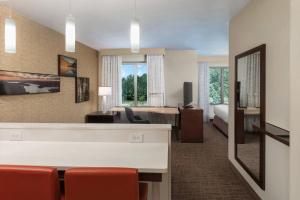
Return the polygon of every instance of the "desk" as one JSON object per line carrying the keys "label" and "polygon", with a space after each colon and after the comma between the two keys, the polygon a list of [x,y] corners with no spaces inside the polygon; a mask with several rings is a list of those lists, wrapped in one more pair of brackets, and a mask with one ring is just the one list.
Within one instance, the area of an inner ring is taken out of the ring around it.
{"label": "desk", "polygon": [[[167,124],[173,124],[175,129],[178,131],[179,127],[179,117],[180,113],[177,107],[152,107],[148,106],[150,107],[131,107],[132,111],[136,113],[150,113],[150,117],[149,121],[154,124],[162,124],[160,123]],[[111,109],[111,112],[116,112],[118,113],[125,112],[125,108],[123,107],[115,107]],[[174,121],[174,125],[173,123]]]}
{"label": "desk", "polygon": [[[178,108],[176,107],[152,107],[148,106],[150,107],[131,107],[134,112],[149,112],[161,114],[172,115],[178,115],[179,113]],[[115,107],[111,109],[111,111],[116,112],[123,112],[125,111],[124,107]]]}
{"label": "desk", "polygon": [[[116,143],[82,142],[63,142],[19,141],[0,141],[0,164],[17,165],[50,166],[62,171],[68,168],[79,167],[119,167],[136,168],[142,174],[144,178],[149,178],[151,174],[160,174],[168,173],[168,143]],[[160,188],[160,183],[152,182],[152,196],[155,200],[159,199]]]}
{"label": "desk", "polygon": [[260,108],[237,108],[239,111],[243,111],[245,116],[251,116],[260,115]]}

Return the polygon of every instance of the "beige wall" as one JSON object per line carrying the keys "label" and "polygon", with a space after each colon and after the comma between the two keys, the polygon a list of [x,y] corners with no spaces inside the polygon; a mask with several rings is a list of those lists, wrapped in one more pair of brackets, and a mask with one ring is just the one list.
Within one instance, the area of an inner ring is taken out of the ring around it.
{"label": "beige wall", "polygon": [[[198,95],[198,58],[197,51],[189,50],[181,50],[176,51],[161,49],[141,49],[140,54],[147,54],[152,53],[165,55],[164,63],[165,67],[165,80],[166,98],[166,102],[168,106],[178,106],[178,104],[183,104],[183,83],[186,81],[193,82],[193,95],[194,103],[197,103]],[[102,59],[101,55],[122,55],[124,56],[133,55],[130,53],[130,49],[106,49],[100,50],[99,59],[99,67],[101,70],[101,59]]]}
{"label": "beige wall", "polygon": [[205,56],[199,55],[198,58],[198,62],[206,62],[210,64],[210,66],[220,66],[227,67],[229,64],[229,57],[228,55],[224,56]]}
{"label": "beige wall", "polygon": [[291,136],[290,143],[291,141],[290,152],[290,200],[298,200],[300,196],[300,192],[299,188],[300,184],[300,129],[299,123],[300,103],[299,105],[300,99],[300,69],[299,65],[300,59],[299,61],[300,51],[300,25],[299,21],[300,17],[300,0],[292,0],[291,3],[291,55],[290,60],[291,58],[290,83],[290,92],[291,90],[290,99],[290,130]]}
{"label": "beige wall", "polygon": [[77,43],[75,55],[64,52],[64,36],[61,34],[34,22],[18,14],[13,13],[13,18],[15,19],[17,27],[17,54],[10,54],[4,53],[4,19],[8,14],[8,10],[4,7],[0,5],[0,70],[6,70],[38,73],[57,74],[57,55],[61,54],[73,57],[78,59],[78,76],[90,77],[90,101],[78,104],[75,104],[75,78],[61,78],[61,93],[14,96],[0,96],[0,122],[84,122],[84,115],[97,109],[97,82],[98,52],[84,45]]}
{"label": "beige wall", "polygon": [[[264,199],[270,199],[275,200],[288,199],[288,193],[289,187],[288,183],[289,173],[289,147],[285,148],[276,143],[269,143],[267,139],[266,145],[268,149],[273,148],[277,151],[281,148],[281,154],[277,156],[275,160],[267,160],[266,191],[261,190],[256,184],[234,159],[234,92],[233,90],[235,69],[234,68],[234,56],[259,45],[266,43],[267,47],[266,74],[266,121],[270,123],[285,129],[289,129],[289,51],[289,33],[289,22],[290,0],[252,0],[245,9],[232,19],[230,23],[230,84],[231,82],[230,93],[229,144],[229,158],[258,194]],[[266,157],[275,157],[271,150],[266,153]]]}
{"label": "beige wall", "polygon": [[[136,55],[131,52],[131,49],[126,48],[122,48],[120,49],[102,49],[100,50],[100,54],[101,56],[112,55],[120,55],[124,56],[129,55]],[[139,55],[154,54],[159,54],[164,55],[165,53],[165,49],[163,48],[143,48],[141,49],[140,50]]]}
{"label": "beige wall", "polygon": [[198,94],[198,58],[197,51],[190,50],[180,51],[175,51],[167,50],[165,56],[165,80],[166,98],[166,102],[168,106],[178,106],[178,104],[183,104],[183,82],[193,82],[193,100],[195,104],[197,104]]}

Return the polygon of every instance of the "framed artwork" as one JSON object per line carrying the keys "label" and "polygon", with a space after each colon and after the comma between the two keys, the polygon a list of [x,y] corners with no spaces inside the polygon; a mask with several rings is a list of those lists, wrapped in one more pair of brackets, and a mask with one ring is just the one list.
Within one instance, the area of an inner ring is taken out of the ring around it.
{"label": "framed artwork", "polygon": [[51,93],[60,92],[60,77],[56,75],[33,73],[10,71],[8,71],[0,70],[0,95],[21,95],[30,94]]}
{"label": "framed artwork", "polygon": [[76,77],[75,80],[75,102],[78,103],[86,101],[89,101],[89,78],[80,77]]}
{"label": "framed artwork", "polygon": [[69,57],[62,55],[58,55],[58,74],[59,76],[68,77],[76,77],[77,75],[77,59]]}

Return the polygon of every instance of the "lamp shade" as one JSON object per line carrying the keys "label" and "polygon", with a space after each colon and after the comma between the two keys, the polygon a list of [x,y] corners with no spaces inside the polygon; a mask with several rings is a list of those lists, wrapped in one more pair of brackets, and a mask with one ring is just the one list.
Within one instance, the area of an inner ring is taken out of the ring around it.
{"label": "lamp shade", "polygon": [[5,52],[8,53],[16,53],[16,25],[15,21],[11,18],[7,18],[6,20],[5,18]]}
{"label": "lamp shade", "polygon": [[131,22],[130,33],[131,48],[131,52],[134,53],[139,53],[140,49],[140,27],[139,23],[136,19]]}
{"label": "lamp shade", "polygon": [[76,39],[75,38],[75,20],[73,16],[71,15],[69,15],[66,20],[65,35],[65,50],[68,52],[75,52]]}
{"label": "lamp shade", "polygon": [[112,94],[112,88],[110,87],[99,87],[98,92],[98,96],[111,96]]}

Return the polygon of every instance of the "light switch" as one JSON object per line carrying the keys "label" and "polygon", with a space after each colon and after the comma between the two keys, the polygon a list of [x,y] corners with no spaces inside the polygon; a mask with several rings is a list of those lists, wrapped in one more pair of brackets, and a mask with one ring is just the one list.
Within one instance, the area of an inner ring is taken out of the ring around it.
{"label": "light switch", "polygon": [[134,134],[130,134],[130,137],[129,142],[132,143],[143,143],[144,137],[144,135],[139,133],[132,133]]}
{"label": "light switch", "polygon": [[10,141],[22,141],[23,139],[23,135],[21,131],[13,131],[11,132],[10,133]]}

